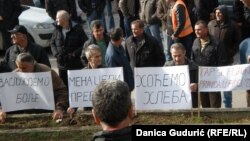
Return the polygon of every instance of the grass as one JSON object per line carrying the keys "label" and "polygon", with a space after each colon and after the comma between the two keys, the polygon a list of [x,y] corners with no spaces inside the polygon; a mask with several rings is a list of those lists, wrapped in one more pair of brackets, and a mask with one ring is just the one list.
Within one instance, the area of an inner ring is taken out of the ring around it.
{"label": "grass", "polygon": [[[38,115],[34,116],[12,117],[8,117],[5,124],[0,124],[0,141],[58,141],[56,140],[65,141],[89,141],[94,133],[101,130],[100,126],[97,126],[94,121],[91,114],[85,114],[80,113],[75,117],[76,123],[74,124],[69,124],[69,118],[67,117],[59,124],[52,121],[50,115],[46,116]],[[250,111],[223,111],[212,112],[210,111],[203,113],[199,116],[195,113],[187,112],[171,112],[149,113],[141,113],[137,114],[133,120],[133,125],[168,125],[191,124],[250,124]]]}
{"label": "grass", "polygon": [[83,131],[65,132],[61,131],[63,132],[41,132],[43,133],[37,132],[24,133],[16,134],[0,134],[1,138],[0,137],[0,141],[54,141],[58,140],[63,141],[86,141],[90,139],[92,136],[92,132],[94,131],[89,131],[89,133],[83,133]]}

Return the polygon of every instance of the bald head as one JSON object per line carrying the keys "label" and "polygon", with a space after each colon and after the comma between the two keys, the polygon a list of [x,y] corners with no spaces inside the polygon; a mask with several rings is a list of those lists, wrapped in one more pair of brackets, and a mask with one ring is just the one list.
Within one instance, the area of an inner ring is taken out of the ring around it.
{"label": "bald head", "polygon": [[59,10],[57,13],[56,17],[56,21],[58,26],[62,26],[63,28],[67,28],[69,24],[70,19],[70,15],[67,11],[63,10]]}

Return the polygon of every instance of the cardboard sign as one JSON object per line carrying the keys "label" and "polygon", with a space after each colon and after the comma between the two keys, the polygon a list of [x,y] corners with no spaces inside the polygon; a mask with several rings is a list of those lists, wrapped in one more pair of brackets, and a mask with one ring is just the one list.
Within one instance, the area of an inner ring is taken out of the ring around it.
{"label": "cardboard sign", "polygon": [[161,110],[184,109],[191,109],[192,104],[191,101],[191,97],[190,82],[189,75],[188,66],[176,66],[172,67],[155,67],[139,68],[135,68],[135,91],[136,95],[135,100],[135,106],[136,110]]}
{"label": "cardboard sign", "polygon": [[33,109],[55,110],[54,97],[52,85],[51,72],[28,73],[16,72],[11,72],[9,73],[0,73],[0,83],[1,93],[0,91],[1,101],[2,107],[5,112],[16,111],[20,110]]}
{"label": "cardboard sign", "polygon": [[92,95],[95,88],[102,80],[124,80],[123,75],[123,71],[122,67],[116,67],[114,68],[108,68],[92,69],[72,70],[68,71],[68,75],[69,93],[69,99],[70,107],[92,107]]}

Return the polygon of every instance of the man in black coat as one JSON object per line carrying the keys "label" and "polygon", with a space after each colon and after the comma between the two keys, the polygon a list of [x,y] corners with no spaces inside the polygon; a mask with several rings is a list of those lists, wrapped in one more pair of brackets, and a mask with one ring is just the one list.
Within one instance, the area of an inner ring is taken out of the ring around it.
{"label": "man in black coat", "polygon": [[125,43],[125,47],[130,64],[131,68],[134,69],[134,67],[159,67],[164,65],[165,61],[165,57],[162,46],[161,45],[157,39],[150,35],[144,32],[144,25],[143,21],[139,20],[136,20],[131,23],[131,28],[133,33],[134,34],[127,38],[127,39]]}
{"label": "man in black coat", "polygon": [[197,108],[198,106],[198,92],[197,94],[198,86],[198,66],[187,58],[186,56],[185,58],[186,51],[185,47],[180,43],[173,43],[171,47],[171,53],[173,60],[169,61],[166,62],[164,66],[173,66],[184,65],[188,65],[189,69],[190,83],[191,94],[192,102],[192,106],[193,108]]}
{"label": "man in black coat", "polygon": [[82,62],[81,64],[80,57],[81,53],[84,42],[88,39],[81,25],[71,21],[70,16],[68,12],[64,10],[59,10],[57,13],[56,20],[57,24],[56,29],[53,34],[52,36],[51,43],[51,48],[52,54],[56,57],[58,65],[59,73],[59,75],[62,79],[67,86],[68,84],[67,70],[73,70],[82,69],[83,67]]}
{"label": "man in black coat", "polygon": [[35,58],[36,62],[43,64],[44,64],[50,67],[51,66],[46,51],[40,46],[32,42],[28,37],[28,33],[25,27],[21,25],[18,25],[13,28],[13,29],[9,31],[11,34],[11,38],[14,45],[7,49],[3,60],[0,65],[0,72],[2,69],[2,71],[6,72],[16,69],[16,65],[15,61],[17,56],[21,53],[26,52],[28,52]]}

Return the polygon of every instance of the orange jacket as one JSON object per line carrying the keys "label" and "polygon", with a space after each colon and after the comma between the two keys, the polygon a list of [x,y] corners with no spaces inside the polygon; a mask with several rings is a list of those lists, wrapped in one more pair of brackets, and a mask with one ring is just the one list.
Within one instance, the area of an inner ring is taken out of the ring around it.
{"label": "orange jacket", "polygon": [[177,15],[177,5],[181,4],[182,5],[185,7],[185,12],[186,18],[185,25],[182,31],[181,32],[177,37],[184,37],[192,33],[193,31],[193,30],[190,19],[186,6],[182,0],[177,0],[174,5],[172,11],[172,18],[173,30],[176,31],[178,26]]}

